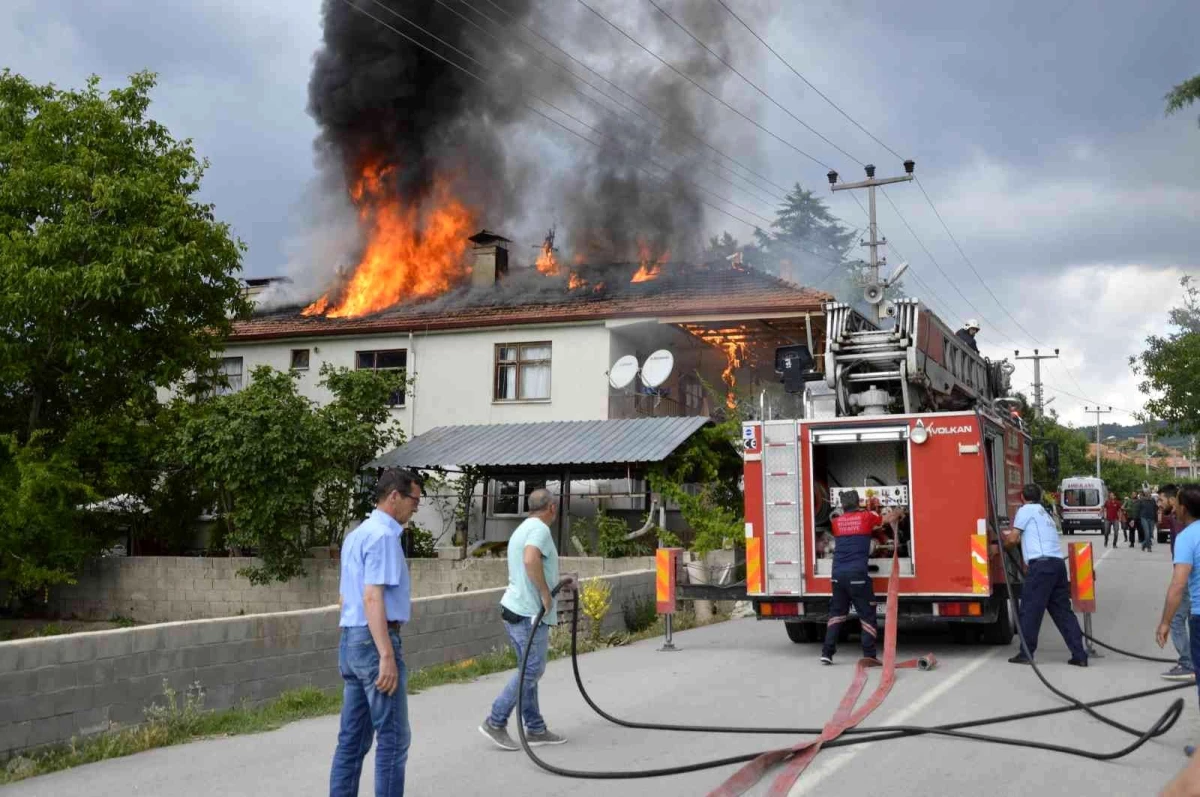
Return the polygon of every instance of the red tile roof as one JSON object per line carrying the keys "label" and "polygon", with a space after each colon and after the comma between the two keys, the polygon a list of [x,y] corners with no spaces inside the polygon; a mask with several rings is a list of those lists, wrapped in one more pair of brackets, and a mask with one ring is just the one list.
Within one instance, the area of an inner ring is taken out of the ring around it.
{"label": "red tile roof", "polygon": [[823,303],[834,298],[831,294],[799,286],[746,267],[733,267],[725,264],[704,266],[666,264],[659,278],[636,284],[629,282],[637,264],[619,264],[603,267],[580,267],[580,273],[590,285],[568,292],[564,278],[528,277],[541,293],[530,298],[530,291],[521,292],[516,302],[501,304],[503,292],[461,291],[431,302],[397,306],[373,315],[354,318],[303,317],[299,306],[256,313],[252,318],[235,324],[232,342],[300,337],[441,330],[522,324],[566,322],[624,318],[695,315],[716,313],[732,315],[789,312],[820,312]]}

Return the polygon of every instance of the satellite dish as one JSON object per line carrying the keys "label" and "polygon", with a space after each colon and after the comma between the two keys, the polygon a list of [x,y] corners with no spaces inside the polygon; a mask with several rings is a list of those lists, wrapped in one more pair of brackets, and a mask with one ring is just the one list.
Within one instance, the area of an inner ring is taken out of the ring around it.
{"label": "satellite dish", "polygon": [[635,355],[626,355],[619,358],[613,365],[608,374],[610,385],[616,389],[622,389],[628,386],[638,373],[638,363]]}
{"label": "satellite dish", "polygon": [[671,351],[660,349],[649,355],[643,365],[641,371],[641,378],[644,385],[650,388],[657,387],[667,380],[671,373],[674,365],[674,359]]}
{"label": "satellite dish", "polygon": [[884,298],[884,291],[881,285],[868,285],[864,290],[864,300],[869,304],[875,305],[880,303]]}

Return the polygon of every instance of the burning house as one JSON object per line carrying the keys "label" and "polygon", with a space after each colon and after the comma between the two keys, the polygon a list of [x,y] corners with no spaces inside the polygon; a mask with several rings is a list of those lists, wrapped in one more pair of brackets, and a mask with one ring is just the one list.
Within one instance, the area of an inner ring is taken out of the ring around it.
{"label": "burning house", "polygon": [[[403,371],[414,381],[411,391],[394,395],[394,412],[411,438],[442,426],[715,416],[740,393],[765,409],[764,389],[778,386],[773,351],[786,344],[822,345],[822,303],[830,297],[726,260],[707,263],[696,247],[707,227],[701,186],[691,178],[709,157],[696,136],[720,134],[701,99],[671,76],[622,58],[608,64],[606,82],[634,87],[650,115],[637,124],[595,101],[580,106],[579,86],[541,53],[519,51],[512,32],[532,19],[533,0],[508,2],[503,19],[480,14],[469,19],[435,4],[417,7],[388,0],[362,5],[325,0],[323,40],[309,84],[309,111],[319,125],[314,216],[281,290],[262,294],[256,315],[237,324],[224,355],[223,371],[236,388],[258,364],[299,371],[301,392],[320,403],[328,398],[319,384],[320,365]],[[560,42],[580,56],[610,56],[592,15],[555,5],[555,14],[571,33]],[[631,354],[641,363],[659,349],[672,353],[671,371],[652,385],[636,380],[614,388],[607,373],[617,359]],[[545,109],[572,109],[591,128],[584,145],[559,131],[553,139]],[[721,41],[728,16],[686,4],[681,12],[691,28]],[[706,54],[697,52],[683,66],[717,86],[725,73]],[[516,246],[550,218],[562,225],[562,252],[552,231],[540,247]],[[527,484],[494,479],[498,495],[525,494]],[[443,54],[452,52],[475,62],[467,71]],[[436,36],[439,52],[413,44]],[[643,21],[651,29],[666,23],[652,14]]]}

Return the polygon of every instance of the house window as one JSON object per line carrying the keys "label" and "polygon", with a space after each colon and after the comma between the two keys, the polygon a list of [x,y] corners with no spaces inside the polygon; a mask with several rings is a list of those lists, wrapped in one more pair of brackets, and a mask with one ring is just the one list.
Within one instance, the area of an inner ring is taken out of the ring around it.
{"label": "house window", "polygon": [[495,366],[494,401],[517,401],[548,400],[550,396],[551,342],[537,342],[517,344],[498,344],[495,348]]}
{"label": "house window", "polygon": [[308,370],[310,363],[310,349],[295,349],[291,350],[291,370]]}
{"label": "house window", "polygon": [[[405,372],[407,363],[407,353],[405,349],[396,349],[392,350],[364,351],[356,351],[356,366],[358,370],[389,371]],[[389,405],[395,407],[402,407],[405,403],[405,391],[402,387],[391,395]]]}
{"label": "house window", "polygon": [[697,379],[689,378],[683,381],[682,388],[685,409],[698,412],[702,408],[704,397],[703,385]]}
{"label": "house window", "polygon": [[215,386],[214,395],[227,395],[241,390],[243,383],[243,357],[223,357],[219,371],[224,383]]}
{"label": "house window", "polygon": [[546,481],[542,479],[514,479],[496,479],[491,482],[491,501],[489,514],[494,517],[513,516],[521,516],[527,514],[528,497],[534,490],[546,487]]}

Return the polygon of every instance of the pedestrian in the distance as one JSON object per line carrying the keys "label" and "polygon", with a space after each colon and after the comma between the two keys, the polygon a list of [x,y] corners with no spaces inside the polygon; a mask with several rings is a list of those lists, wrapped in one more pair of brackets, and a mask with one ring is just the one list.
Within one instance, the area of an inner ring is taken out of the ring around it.
{"label": "pedestrian in the distance", "polygon": [[376,744],[374,785],[377,797],[403,797],[411,734],[407,711],[406,672],[401,650],[400,627],[410,619],[411,603],[410,579],[401,543],[404,526],[416,511],[422,496],[422,478],[410,471],[391,469],[382,472],[375,487],[376,509],[344,539],[340,556],[340,627],[339,668],[344,681],[344,697],[338,741],[330,776],[330,797],[357,797],[363,761],[374,740]]}
{"label": "pedestrian in the distance", "polygon": [[1143,551],[1148,552],[1152,551],[1157,518],[1159,510],[1156,501],[1152,498],[1149,490],[1145,490],[1137,503],[1139,527],[1141,534],[1141,546]]}
{"label": "pedestrian in the distance", "polygon": [[1138,521],[1137,518],[1137,507],[1138,495],[1133,492],[1123,503],[1123,515],[1125,527],[1125,540],[1131,548],[1134,547],[1134,542],[1137,536]]}
{"label": "pedestrian in the distance", "polygon": [[1104,537],[1104,546],[1107,547],[1109,535],[1111,532],[1113,548],[1117,547],[1119,541],[1121,524],[1120,520],[1122,508],[1121,502],[1115,493],[1110,493],[1104,507],[1105,514]]}
{"label": "pedestrian in the distance", "polygon": [[[527,498],[528,516],[511,535],[507,546],[508,586],[500,601],[501,618],[519,665],[524,651],[532,637],[532,645],[524,673],[516,672],[492,705],[488,718],[479,727],[480,732],[501,749],[513,751],[521,749],[506,730],[507,723],[516,706],[519,686],[523,691],[520,721],[524,723],[526,739],[531,746],[563,744],[567,739],[547,729],[538,701],[538,683],[546,668],[550,628],[557,623],[557,602],[552,595],[552,586],[559,582],[558,553],[549,528],[558,514],[551,494],[547,489],[536,489]],[[546,613],[535,629],[533,622],[542,608]]]}
{"label": "pedestrian in the distance", "polygon": [[[1164,647],[1171,632],[1172,621],[1186,594],[1190,600],[1191,612],[1189,616],[1190,654],[1193,661],[1200,661],[1200,617],[1195,612],[1200,606],[1200,521],[1200,486],[1186,485],[1178,491],[1176,499],[1176,510],[1183,528],[1176,539],[1173,554],[1173,573],[1167,592],[1161,620],[1156,630],[1156,641],[1160,648]],[[1195,748],[1190,748],[1186,751],[1191,755]]]}
{"label": "pedestrian in the distance", "polygon": [[1082,632],[1070,604],[1067,569],[1060,536],[1052,519],[1041,504],[1042,492],[1039,485],[1031,483],[1022,488],[1024,504],[1017,512],[1011,528],[1004,533],[1006,547],[1020,544],[1027,569],[1019,609],[1019,619],[1023,641],[1022,650],[1007,661],[1019,664],[1031,664],[1036,652],[1040,625],[1047,610],[1071,652],[1070,665],[1088,667],[1088,655],[1084,647]]}
{"label": "pedestrian in the distance", "polygon": [[[1185,590],[1180,605],[1170,623],[1171,639],[1179,658],[1176,665],[1162,675],[1163,679],[1179,681],[1190,681],[1196,678],[1190,647],[1189,619],[1191,615],[1190,595]],[[1173,558],[1177,537],[1183,528],[1178,507],[1178,489],[1176,485],[1168,484],[1159,488],[1159,501],[1162,512],[1163,525],[1169,529],[1170,533],[1169,541]]]}

